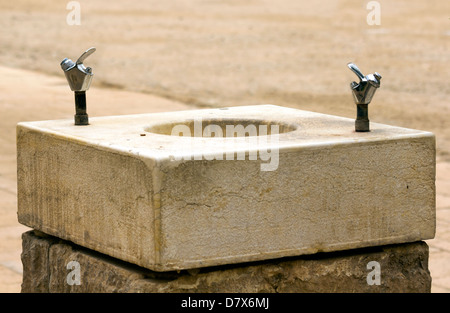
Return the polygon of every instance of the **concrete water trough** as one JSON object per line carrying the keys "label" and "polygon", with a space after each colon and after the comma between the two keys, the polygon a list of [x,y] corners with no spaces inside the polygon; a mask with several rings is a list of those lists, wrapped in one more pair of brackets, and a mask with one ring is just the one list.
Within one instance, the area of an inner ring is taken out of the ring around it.
{"label": "concrete water trough", "polygon": [[18,123],[17,130],[18,187],[18,216],[20,223],[42,232],[155,271],[170,271],[299,255],[433,239],[435,232],[435,136],[428,132],[372,123],[370,132],[355,132],[353,119],[327,115],[271,105],[249,106],[121,116],[91,117],[87,126],[75,126],[72,119]]}

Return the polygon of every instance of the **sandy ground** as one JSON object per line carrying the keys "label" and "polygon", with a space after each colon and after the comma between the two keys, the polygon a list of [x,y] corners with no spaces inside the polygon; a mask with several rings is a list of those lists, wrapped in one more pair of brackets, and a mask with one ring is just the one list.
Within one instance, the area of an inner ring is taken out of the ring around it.
{"label": "sandy ground", "polygon": [[133,2],[129,1],[79,1],[81,9],[81,25],[67,25],[67,1],[47,0],[0,0],[0,266],[0,291],[20,292],[21,271],[20,256],[20,234],[27,228],[16,223],[15,124],[20,121],[71,118],[73,114],[73,100],[59,65],[64,56],[74,60],[87,48],[95,46],[98,50],[86,60],[86,65],[93,67],[95,75],[92,88],[88,93],[88,113],[93,116],[176,110],[197,107],[213,107],[269,103],[353,118],[357,115],[348,84],[357,78],[345,65],[352,60],[366,73],[377,71],[383,76],[381,86],[369,107],[370,121],[435,132],[437,140],[437,232],[435,239],[428,241],[434,292],[450,292],[450,134],[450,85],[448,81],[450,65],[450,2],[437,0],[421,1],[417,0],[379,1],[381,9],[381,25],[367,25],[367,1],[332,0],[316,1],[284,0],[277,1],[251,0],[186,0]]}

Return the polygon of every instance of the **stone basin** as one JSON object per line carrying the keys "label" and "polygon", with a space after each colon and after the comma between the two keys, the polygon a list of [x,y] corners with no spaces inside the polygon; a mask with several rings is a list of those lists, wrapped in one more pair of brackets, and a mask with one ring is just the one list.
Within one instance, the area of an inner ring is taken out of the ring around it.
{"label": "stone basin", "polygon": [[435,233],[435,138],[433,133],[373,123],[369,133],[355,133],[353,119],[321,114],[271,105],[237,107],[121,116],[91,117],[89,126],[75,126],[72,119],[18,123],[17,130],[18,191],[18,219],[22,224],[99,252],[157,271],[168,271],[390,244],[432,239]]}

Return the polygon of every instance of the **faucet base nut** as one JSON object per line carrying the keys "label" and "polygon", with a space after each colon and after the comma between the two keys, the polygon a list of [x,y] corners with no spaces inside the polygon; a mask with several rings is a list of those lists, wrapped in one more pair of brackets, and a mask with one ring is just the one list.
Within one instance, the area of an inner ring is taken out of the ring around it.
{"label": "faucet base nut", "polygon": [[75,124],[76,125],[89,125],[88,116],[87,114],[77,114],[74,116]]}
{"label": "faucet base nut", "polygon": [[365,120],[359,119],[361,120],[356,119],[358,120],[355,120],[355,131],[358,132],[368,132],[370,131],[369,120]]}

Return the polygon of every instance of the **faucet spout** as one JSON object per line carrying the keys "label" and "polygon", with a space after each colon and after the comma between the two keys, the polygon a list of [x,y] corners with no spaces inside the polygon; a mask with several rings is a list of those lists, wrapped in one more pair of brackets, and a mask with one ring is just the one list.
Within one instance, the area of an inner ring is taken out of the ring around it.
{"label": "faucet spout", "polygon": [[60,64],[68,82],[71,89],[75,94],[75,101],[76,113],[74,118],[75,120],[75,125],[89,125],[88,116],[86,112],[86,92],[89,88],[93,77],[92,68],[88,67],[85,67],[83,63],[86,58],[97,50],[93,47],[87,50],[74,62],[66,57]]}
{"label": "faucet spout", "polygon": [[355,103],[357,106],[357,118],[355,122],[355,130],[358,132],[365,132],[370,131],[368,113],[368,104],[371,102],[376,90],[380,87],[380,81],[382,77],[379,73],[369,74],[364,76],[357,66],[353,63],[348,63],[348,67],[357,75],[359,79],[359,83],[353,81],[350,85]]}

